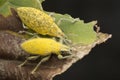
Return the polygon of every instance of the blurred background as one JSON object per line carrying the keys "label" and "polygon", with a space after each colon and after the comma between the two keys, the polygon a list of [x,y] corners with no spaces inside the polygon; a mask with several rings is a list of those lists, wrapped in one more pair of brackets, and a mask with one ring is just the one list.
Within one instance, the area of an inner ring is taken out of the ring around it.
{"label": "blurred background", "polygon": [[54,80],[120,80],[120,46],[120,24],[120,1],[118,0],[46,0],[43,4],[44,10],[61,13],[63,14],[67,13],[71,15],[72,17],[76,18],[78,17],[86,22],[91,22],[89,21],[97,20],[98,22],[98,24],[101,28],[101,32],[104,32],[109,33],[113,35],[112,39],[110,39],[105,43],[97,46],[93,49],[92,50],[89,55],[88,55],[81,60],[76,63],[64,73],[55,77]]}

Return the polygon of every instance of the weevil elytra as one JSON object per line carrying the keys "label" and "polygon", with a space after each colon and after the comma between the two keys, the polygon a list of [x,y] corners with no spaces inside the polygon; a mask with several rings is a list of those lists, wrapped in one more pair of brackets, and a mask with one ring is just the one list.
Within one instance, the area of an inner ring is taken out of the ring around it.
{"label": "weevil elytra", "polygon": [[34,8],[30,7],[20,7],[16,9],[18,10],[17,11],[18,15],[24,24],[29,28],[40,34],[44,35],[48,35],[56,37],[66,37],[64,33],[62,31],[55,23],[52,17],[48,15],[44,12]]}
{"label": "weevil elytra", "polygon": [[34,73],[37,69],[41,63],[46,61],[50,58],[51,54],[56,54],[60,60],[61,59],[62,59],[70,57],[70,55],[68,56],[62,56],[61,51],[68,51],[69,52],[70,51],[70,47],[67,46],[54,40],[55,39],[45,38],[34,38],[29,40],[28,40],[22,43],[21,46],[22,49],[30,54],[34,55],[38,55],[36,56],[28,57],[25,61],[25,62],[19,65],[21,67],[22,66],[29,60],[38,58],[40,56],[44,57],[43,58],[37,65],[33,70],[31,73],[34,74]]}

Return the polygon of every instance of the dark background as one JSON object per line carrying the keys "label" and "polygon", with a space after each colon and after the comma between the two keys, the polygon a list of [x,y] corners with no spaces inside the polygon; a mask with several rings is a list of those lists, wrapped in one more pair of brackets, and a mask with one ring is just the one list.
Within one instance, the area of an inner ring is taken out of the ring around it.
{"label": "dark background", "polygon": [[112,39],[110,39],[105,43],[95,47],[90,53],[90,54],[85,57],[81,60],[76,63],[69,69],[64,73],[55,77],[54,80],[120,80],[120,49],[119,51],[120,47],[120,25],[120,0],[46,0],[43,4],[44,9],[48,11],[52,11],[64,14],[67,13],[71,15],[73,17],[78,17],[86,22],[88,22],[94,20],[98,20],[98,25],[101,26],[101,32],[104,32],[109,33],[113,35]]}

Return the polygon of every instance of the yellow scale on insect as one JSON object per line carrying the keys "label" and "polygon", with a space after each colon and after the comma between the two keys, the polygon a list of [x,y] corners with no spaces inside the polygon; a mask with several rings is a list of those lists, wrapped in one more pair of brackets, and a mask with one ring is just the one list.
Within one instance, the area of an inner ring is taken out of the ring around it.
{"label": "yellow scale on insect", "polygon": [[[55,39],[45,38],[34,38],[32,39],[24,41],[26,42],[21,43],[21,48],[28,53],[33,55],[37,55],[35,56],[31,56],[26,59],[23,63],[18,66],[20,67],[22,66],[29,60],[35,59],[34,60],[40,57],[43,57],[39,63],[37,65],[32,71],[31,73],[34,74],[35,71],[37,70],[41,63],[46,61],[50,58],[51,54],[55,54],[57,55],[59,59],[64,59],[69,57],[71,56],[62,56],[61,51],[65,51],[69,52],[70,51],[70,47],[67,46],[54,40]],[[23,23],[29,28],[40,34],[44,35],[48,35],[56,37],[61,37],[59,38],[65,37],[65,35],[57,25],[55,24],[53,18],[48,15],[42,11],[39,10],[34,8],[28,7],[21,7],[17,8],[17,11],[18,15]]]}
{"label": "yellow scale on insect", "polygon": [[65,35],[61,30],[55,23],[51,16],[48,15],[44,12],[34,8],[30,7],[21,7],[17,8],[17,11],[18,15],[24,24],[29,28],[35,31],[40,34],[44,35],[48,35],[56,37],[65,37]]}

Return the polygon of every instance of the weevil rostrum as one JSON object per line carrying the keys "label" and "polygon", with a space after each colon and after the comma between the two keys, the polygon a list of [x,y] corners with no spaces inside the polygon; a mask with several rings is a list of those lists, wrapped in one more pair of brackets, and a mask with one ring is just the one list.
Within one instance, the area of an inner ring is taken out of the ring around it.
{"label": "weevil rostrum", "polygon": [[53,54],[54,54],[58,56],[58,59],[64,59],[70,57],[70,55],[66,56],[62,56],[61,51],[68,51],[69,52],[70,51],[70,47],[67,46],[54,40],[55,39],[45,38],[32,38],[34,39],[27,40],[21,44],[21,48],[28,53],[33,55],[37,55],[36,56],[32,56],[27,58],[23,63],[19,65],[19,67],[23,66],[28,60],[39,58],[41,55],[43,57],[39,63],[37,65],[32,71],[31,74],[35,74],[33,73],[37,70],[41,63],[46,61],[49,60],[49,59],[52,53]]}
{"label": "weevil rostrum", "polygon": [[17,10],[18,16],[19,16],[21,20],[26,26],[27,27],[30,29],[31,29],[39,34],[46,35],[48,35],[56,37],[66,37],[64,33],[62,31],[55,23],[52,17],[46,14],[46,13],[35,8],[29,7],[18,7]]}

